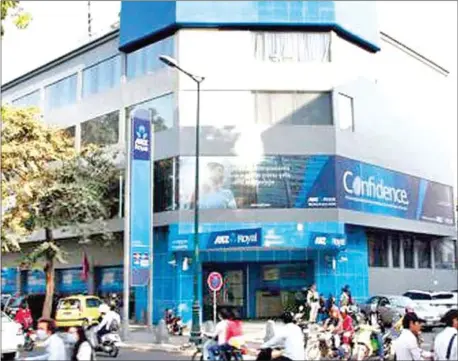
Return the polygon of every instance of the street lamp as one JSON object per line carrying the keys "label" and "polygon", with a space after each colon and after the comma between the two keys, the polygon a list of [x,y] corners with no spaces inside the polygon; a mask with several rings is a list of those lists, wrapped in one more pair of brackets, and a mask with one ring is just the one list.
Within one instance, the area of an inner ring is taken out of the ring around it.
{"label": "street lamp", "polygon": [[194,203],[194,263],[193,290],[192,322],[190,342],[199,343],[201,334],[200,319],[199,284],[199,271],[200,267],[199,250],[199,235],[198,231],[199,219],[199,164],[200,142],[200,86],[205,78],[200,76],[195,75],[181,68],[176,60],[168,56],[162,55],[158,57],[163,63],[172,68],[175,68],[189,77],[197,84],[197,106],[196,115],[195,166],[195,188],[194,192],[195,196]]}

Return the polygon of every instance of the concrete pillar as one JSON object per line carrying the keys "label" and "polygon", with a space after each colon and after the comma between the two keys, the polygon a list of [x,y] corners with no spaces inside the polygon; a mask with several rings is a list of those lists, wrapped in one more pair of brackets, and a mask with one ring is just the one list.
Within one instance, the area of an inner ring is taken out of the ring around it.
{"label": "concrete pillar", "polygon": [[417,269],[419,268],[418,250],[418,241],[415,237],[414,240],[413,245],[414,255],[413,253],[414,259],[414,268]]}
{"label": "concrete pillar", "polygon": [[404,235],[401,234],[399,237],[400,241],[400,267],[401,269],[405,268],[404,257]]}
{"label": "concrete pillar", "polygon": [[389,268],[393,268],[393,256],[392,249],[393,251],[392,242],[392,235],[389,234],[387,237],[388,249],[388,266]]}

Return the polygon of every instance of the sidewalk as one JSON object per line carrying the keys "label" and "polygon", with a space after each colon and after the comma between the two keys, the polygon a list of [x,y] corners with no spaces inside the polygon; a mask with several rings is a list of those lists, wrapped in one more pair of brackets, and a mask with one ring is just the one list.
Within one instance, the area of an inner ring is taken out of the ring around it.
{"label": "sidewalk", "polygon": [[[170,336],[169,341],[166,343],[159,344],[155,343],[155,335],[146,326],[138,325],[131,325],[129,331],[129,339],[121,344],[121,347],[138,351],[159,351],[175,352],[191,356],[195,351],[195,347],[189,343],[189,331],[182,336]],[[249,349],[258,349],[263,341],[264,334],[265,322],[244,322],[244,332],[246,336],[247,344]],[[243,360],[251,360],[256,358],[246,355]]]}

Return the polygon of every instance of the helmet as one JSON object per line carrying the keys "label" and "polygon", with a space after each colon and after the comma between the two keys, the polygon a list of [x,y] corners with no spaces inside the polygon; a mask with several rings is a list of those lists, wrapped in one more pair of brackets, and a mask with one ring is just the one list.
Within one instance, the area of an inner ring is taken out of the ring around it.
{"label": "helmet", "polygon": [[414,311],[413,306],[407,306],[405,309],[405,313],[414,313]]}
{"label": "helmet", "polygon": [[101,304],[98,309],[101,314],[105,314],[109,312],[110,311],[110,307],[109,306],[105,304]]}
{"label": "helmet", "polygon": [[371,313],[376,313],[377,311],[377,304],[374,303],[370,305],[370,309]]}

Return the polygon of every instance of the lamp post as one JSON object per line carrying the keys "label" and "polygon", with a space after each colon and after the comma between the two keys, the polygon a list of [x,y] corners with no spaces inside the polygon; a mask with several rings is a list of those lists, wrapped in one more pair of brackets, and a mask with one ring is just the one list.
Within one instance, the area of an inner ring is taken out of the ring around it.
{"label": "lamp post", "polygon": [[199,170],[200,136],[200,86],[205,78],[200,76],[195,75],[181,68],[176,60],[168,56],[162,55],[158,57],[163,63],[172,68],[174,68],[183,73],[193,80],[197,86],[197,97],[195,145],[195,188],[194,192],[195,196],[194,203],[194,264],[193,287],[192,323],[190,341],[194,343],[199,343],[201,334],[200,319],[199,285],[200,256],[199,245],[199,232],[198,228],[199,222]]}

